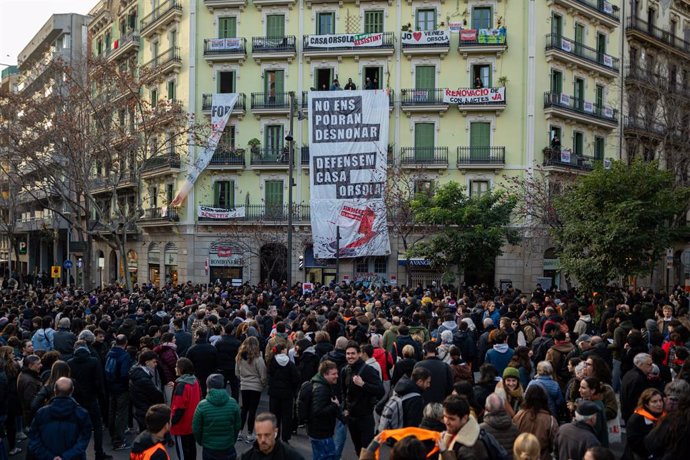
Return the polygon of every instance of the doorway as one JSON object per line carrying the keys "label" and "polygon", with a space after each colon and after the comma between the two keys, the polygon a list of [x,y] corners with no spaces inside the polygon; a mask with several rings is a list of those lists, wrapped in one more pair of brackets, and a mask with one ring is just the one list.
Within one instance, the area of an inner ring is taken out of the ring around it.
{"label": "doorway", "polygon": [[316,69],[315,78],[315,88],[319,91],[328,91],[333,81],[334,72],[333,68],[320,68]]}
{"label": "doorway", "polygon": [[367,81],[371,82],[371,86],[368,89],[381,89],[382,75],[382,67],[378,66],[371,67],[364,67],[363,77],[362,88],[367,89],[367,85]]}
{"label": "doorway", "polygon": [[274,280],[279,284],[287,279],[287,249],[283,244],[277,243],[271,243],[263,246],[260,250],[260,272],[261,280],[269,283]]}

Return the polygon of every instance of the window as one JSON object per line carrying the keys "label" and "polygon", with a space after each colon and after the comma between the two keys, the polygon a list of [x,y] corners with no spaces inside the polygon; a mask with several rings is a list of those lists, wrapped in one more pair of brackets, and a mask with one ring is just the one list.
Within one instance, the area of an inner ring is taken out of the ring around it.
{"label": "window", "polygon": [[553,13],[552,13],[551,24],[551,33],[557,37],[562,37],[563,33],[563,16]]}
{"label": "window", "polygon": [[283,103],[284,99],[284,70],[266,70],[264,77],[264,90],[267,97],[266,103],[279,105]]}
{"label": "window", "polygon": [[167,184],[166,185],[166,203],[168,203],[168,204],[172,202],[174,198],[174,185],[173,183],[169,183]]}
{"label": "window", "polygon": [[669,88],[671,91],[675,91],[676,89],[677,75],[678,71],[677,66],[674,64],[669,66],[668,75],[669,79],[668,77]]}
{"label": "window", "polygon": [[96,56],[100,56],[102,54],[103,50],[103,43],[101,39],[98,39],[96,45]]}
{"label": "window", "polygon": [[126,113],[125,109],[120,109],[118,113],[119,124],[120,128],[124,128],[125,127],[126,119]]}
{"label": "window", "polygon": [[584,134],[580,132],[576,132],[574,133],[573,144],[573,153],[578,156],[583,156],[584,138]]}
{"label": "window", "polygon": [[384,20],[383,11],[379,10],[374,11],[365,11],[364,16],[364,33],[380,33],[384,32]]}
{"label": "window", "polygon": [[361,258],[363,259],[358,259],[356,263],[356,273],[366,273],[369,271],[368,268],[368,259],[366,258]]}
{"label": "window", "polygon": [[156,61],[159,57],[159,43],[157,42],[153,42],[152,45],[152,55]]}
{"label": "window", "polygon": [[435,66],[428,66],[425,65],[421,66],[416,66],[415,71],[415,89],[426,89],[433,90],[435,87],[435,79],[436,71]]}
{"label": "window", "polygon": [[603,110],[604,94],[604,87],[601,85],[596,85],[595,92],[595,109],[596,113],[600,115],[601,114]]}
{"label": "window", "polygon": [[214,207],[226,209],[235,208],[234,195],[234,181],[227,180],[229,181],[218,181],[214,183]]}
{"label": "window", "polygon": [[218,38],[236,38],[236,17],[221,17],[219,19]]}
{"label": "window", "polygon": [[285,15],[267,15],[266,20],[266,33],[268,38],[283,38],[285,35]]}
{"label": "window", "polygon": [[316,34],[319,35],[327,35],[335,33],[335,20],[333,12],[328,12],[324,13],[318,13],[316,27],[317,25]]}
{"label": "window", "polygon": [[176,92],[176,88],[175,81],[171,80],[167,82],[167,96],[168,100],[175,100]]}
{"label": "window", "polygon": [[169,133],[167,137],[167,142],[168,146],[169,154],[171,157],[175,156],[176,152],[176,137],[173,133]]}
{"label": "window", "polygon": [[216,149],[216,153],[222,153],[229,152],[233,150],[235,146],[235,126],[233,125],[227,124],[222,134]]}
{"label": "window", "polygon": [[579,110],[583,110],[584,106],[584,79],[576,78],[574,82],[574,100],[575,108]]}
{"label": "window", "polygon": [[266,214],[269,216],[277,216],[282,215],[283,199],[283,180],[267,180],[264,185],[265,191],[265,200]]}
{"label": "window", "polygon": [[279,158],[282,152],[284,139],[283,132],[283,125],[269,125],[265,127],[265,144],[266,154],[274,158]]}
{"label": "window", "polygon": [[386,257],[375,257],[374,260],[374,273],[386,273],[387,269],[387,261]]}
{"label": "window", "polygon": [[436,26],[436,9],[420,9],[416,11],[416,25],[415,29],[419,31],[426,31],[435,30]]}
{"label": "window", "polygon": [[177,47],[177,32],[176,30],[172,30],[170,33],[169,39],[170,43],[170,48],[173,49],[176,47]]}
{"label": "window", "polygon": [[630,64],[631,68],[635,69],[637,67],[638,63],[638,52],[637,48],[631,47],[630,46],[629,52],[629,56]]}
{"label": "window", "polygon": [[575,53],[579,55],[583,55],[584,33],[584,25],[577,23],[575,25],[575,32],[574,36],[575,46]]}
{"label": "window", "polygon": [[158,206],[158,189],[155,185],[150,188],[149,195],[149,199],[151,206],[151,208],[157,208]]}
{"label": "window", "polygon": [[415,161],[434,160],[434,136],[435,127],[433,123],[415,123],[415,140],[414,157]]}
{"label": "window", "polygon": [[479,197],[486,193],[490,190],[490,185],[489,181],[485,180],[470,180],[470,197]]}
{"label": "window", "polygon": [[152,89],[150,93],[151,102],[151,106],[154,108],[156,107],[158,99],[158,90],[156,89]]}
{"label": "window", "polygon": [[219,71],[218,74],[218,93],[233,93],[235,88],[235,73],[231,71]]}
{"label": "window", "polygon": [[433,195],[434,186],[434,182],[430,180],[416,180],[414,183],[414,194],[422,194],[430,196]]}
{"label": "window", "polygon": [[490,138],[491,124],[487,122],[472,122],[470,125],[470,158],[478,160],[488,160],[490,156]]}
{"label": "window", "polygon": [[607,51],[607,36],[601,33],[597,33],[597,53],[599,63],[604,63],[604,56]]}
{"label": "window", "polygon": [[492,11],[490,7],[475,7],[472,11],[472,29],[492,29]]}
{"label": "window", "polygon": [[563,73],[557,70],[552,70],[551,75],[551,92],[555,94],[561,94],[563,90]]}
{"label": "window", "polygon": [[136,30],[137,17],[136,10],[133,10],[129,16],[128,17],[128,25],[130,30]]}
{"label": "window", "polygon": [[485,64],[479,65],[472,65],[472,77],[471,86],[475,87],[474,83],[478,77],[481,81],[484,88],[489,88],[492,86],[491,71],[491,65]]}
{"label": "window", "polygon": [[110,31],[105,34],[105,52],[110,51],[112,44],[112,39]]}
{"label": "window", "polygon": [[594,156],[595,160],[600,160],[600,161],[604,159],[605,139],[602,137],[597,136],[594,140]]}

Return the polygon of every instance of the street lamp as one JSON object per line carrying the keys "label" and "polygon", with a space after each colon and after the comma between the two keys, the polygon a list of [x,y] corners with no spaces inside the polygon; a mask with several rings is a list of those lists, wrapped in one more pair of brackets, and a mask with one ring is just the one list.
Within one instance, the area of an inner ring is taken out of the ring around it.
{"label": "street lamp", "polygon": [[102,289],[103,285],[103,271],[105,264],[105,258],[103,257],[99,257],[98,260],[99,276],[100,282],[100,286]]}
{"label": "street lamp", "polygon": [[287,277],[288,291],[292,286],[292,262],[293,239],[293,173],[294,151],[294,139],[293,135],[295,108],[295,95],[294,91],[289,91],[289,106],[290,112],[289,131],[285,139],[288,143],[288,168],[289,176],[288,199],[288,221],[287,242],[288,264]]}

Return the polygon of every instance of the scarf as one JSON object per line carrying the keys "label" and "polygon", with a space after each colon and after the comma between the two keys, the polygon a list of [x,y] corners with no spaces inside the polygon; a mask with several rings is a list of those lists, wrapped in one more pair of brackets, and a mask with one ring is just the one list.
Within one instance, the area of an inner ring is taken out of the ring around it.
{"label": "scarf", "polygon": [[643,408],[638,408],[633,412],[656,424],[660,419],[666,415],[666,413],[664,410],[660,415],[656,416],[654,415],[650,412]]}

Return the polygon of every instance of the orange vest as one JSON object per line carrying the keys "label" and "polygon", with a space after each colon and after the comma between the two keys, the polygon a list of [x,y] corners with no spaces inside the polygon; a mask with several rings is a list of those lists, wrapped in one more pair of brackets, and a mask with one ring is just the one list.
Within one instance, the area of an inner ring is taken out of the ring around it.
{"label": "orange vest", "polygon": [[[387,439],[391,438],[398,441],[408,436],[413,436],[420,441],[434,440],[436,444],[432,450],[428,453],[427,458],[438,452],[438,440],[440,439],[441,433],[435,431],[414,427],[403,427],[405,428],[387,430],[381,431],[380,436],[381,444],[384,444]],[[379,459],[379,450],[376,451],[376,459]]]}
{"label": "orange vest", "polygon": [[165,454],[167,459],[170,460],[170,458],[163,444],[159,442],[147,449],[140,453],[136,453],[130,452],[130,460],[150,460],[153,455],[158,449],[162,449]]}

